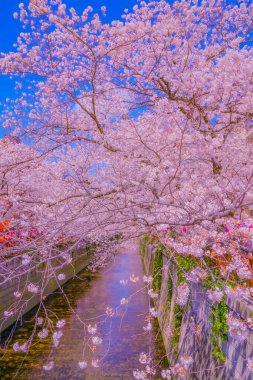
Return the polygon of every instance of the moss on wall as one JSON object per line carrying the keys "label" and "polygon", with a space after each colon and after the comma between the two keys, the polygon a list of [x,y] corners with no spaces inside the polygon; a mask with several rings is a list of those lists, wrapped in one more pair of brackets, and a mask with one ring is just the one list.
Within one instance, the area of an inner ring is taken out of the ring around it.
{"label": "moss on wall", "polygon": [[167,307],[170,311],[171,306],[171,302],[173,293],[173,285],[172,276],[170,272],[168,278],[168,282],[167,299]]}
{"label": "moss on wall", "polygon": [[[226,322],[229,309],[226,303],[226,297],[224,296],[223,300],[218,303],[213,303],[211,307],[210,319],[211,329],[212,355],[217,358],[218,358],[221,363],[224,364],[226,360],[226,356],[221,347],[221,343],[228,340],[228,326]],[[220,277],[219,270],[215,267],[215,263],[209,258],[205,258],[205,260],[212,272],[213,278],[210,274],[204,281],[203,284],[204,288],[207,289],[215,290],[216,287],[223,290],[224,288],[224,281]],[[212,281],[214,276],[216,282]],[[234,286],[230,282],[229,285]]]}
{"label": "moss on wall", "polygon": [[224,297],[224,298],[220,303],[212,305],[210,318],[211,324],[211,334],[212,348],[213,346],[212,353],[213,356],[218,358],[222,364],[226,362],[226,356],[221,347],[221,342],[228,341],[228,332],[229,330],[226,321],[227,315],[229,310]]}
{"label": "moss on wall", "polygon": [[177,355],[178,351],[179,341],[180,341],[181,329],[184,312],[185,311],[184,308],[176,304],[174,306],[174,311],[173,326],[173,332],[170,343],[174,350],[174,355]]}
{"label": "moss on wall", "polygon": [[163,256],[164,247],[161,245],[159,245],[155,252],[154,258],[152,275],[154,279],[153,280],[152,286],[155,291],[160,291],[162,283]]}
{"label": "moss on wall", "polygon": [[142,258],[144,258],[146,252],[146,248],[148,244],[149,244],[151,239],[150,239],[149,235],[145,235],[142,239],[139,240],[139,251]]}
{"label": "moss on wall", "polygon": [[180,255],[176,253],[174,255],[174,259],[176,266],[178,283],[185,282],[186,282],[185,276],[184,275],[199,265],[200,263],[199,259],[194,257]]}

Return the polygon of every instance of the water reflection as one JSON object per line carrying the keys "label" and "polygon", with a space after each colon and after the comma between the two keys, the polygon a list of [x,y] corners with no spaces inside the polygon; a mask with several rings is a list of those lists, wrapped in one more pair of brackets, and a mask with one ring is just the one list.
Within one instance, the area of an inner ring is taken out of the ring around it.
{"label": "water reflection", "polygon": [[[83,379],[87,380],[102,379],[133,379],[132,371],[139,367],[138,358],[141,351],[155,350],[152,341],[143,331],[143,326],[145,318],[145,314],[148,309],[148,300],[145,292],[139,292],[128,305],[120,309],[116,316],[105,319],[105,307],[117,307],[123,297],[127,298],[136,290],[140,289],[140,282],[126,286],[120,285],[120,280],[128,278],[133,273],[142,278],[142,267],[139,255],[134,248],[128,248],[115,258],[115,262],[98,274],[88,274],[84,271],[76,278],[67,283],[64,288],[69,304],[63,296],[56,293],[48,297],[47,306],[51,319],[55,321],[55,313],[61,318],[65,319],[67,323],[63,330],[64,334],[59,347],[51,352],[51,338],[44,339],[31,349],[27,358],[24,353],[14,352],[11,345],[1,361],[1,379],[36,380],[43,379],[54,380],[58,379],[62,380],[69,379],[76,380]],[[92,323],[97,322],[99,326],[99,335],[104,339],[101,347],[87,357],[87,340],[81,320]],[[32,318],[32,313],[26,316],[26,321],[23,326],[16,330],[13,337],[13,341],[26,341],[32,332],[33,324],[28,320]],[[94,368],[89,365],[87,369],[81,371],[77,363],[83,359],[83,351],[85,360],[89,361],[98,357],[104,357],[98,368]],[[54,370],[46,372],[41,368],[49,359],[55,362]],[[21,369],[17,375],[17,370],[22,365]]]}

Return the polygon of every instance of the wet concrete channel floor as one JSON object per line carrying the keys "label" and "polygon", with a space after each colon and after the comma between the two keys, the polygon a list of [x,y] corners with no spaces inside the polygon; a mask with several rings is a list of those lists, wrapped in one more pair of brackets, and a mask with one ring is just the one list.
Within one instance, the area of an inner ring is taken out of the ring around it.
{"label": "wet concrete channel floor", "polygon": [[[63,330],[63,336],[59,345],[56,349],[52,350],[51,338],[44,339],[30,349],[29,356],[19,352],[13,352],[12,344],[0,362],[0,380],[14,379],[21,380],[90,380],[103,379],[122,380],[133,379],[133,370],[141,367],[138,360],[140,352],[154,352],[155,346],[153,337],[146,333],[143,329],[149,306],[148,296],[145,290],[140,290],[143,286],[142,278],[143,274],[141,259],[136,245],[127,245],[114,259],[116,260],[95,274],[83,271],[74,279],[70,281],[63,287],[69,302],[60,294],[55,293],[48,297],[47,306],[50,315],[56,313],[58,317],[66,319],[66,324]],[[87,351],[87,334],[81,321],[92,324],[98,323],[99,336],[103,339],[102,343],[95,352]],[[28,314],[25,323],[14,332],[13,341],[28,339],[31,334],[34,324],[28,320],[33,316]],[[128,305],[123,305],[117,309],[117,313],[111,318],[105,318],[105,311],[107,307],[116,308],[120,305],[120,300],[124,298],[128,299],[134,292],[138,292],[131,300]],[[133,284],[130,280],[126,286],[122,285],[119,281],[128,279],[133,273],[141,280]],[[54,367],[51,371],[45,372],[42,367],[49,360],[54,360]],[[78,361],[87,360],[89,364],[86,369],[81,370],[78,365]],[[90,365],[92,359],[102,358],[97,369]],[[22,363],[22,368],[17,372]]]}

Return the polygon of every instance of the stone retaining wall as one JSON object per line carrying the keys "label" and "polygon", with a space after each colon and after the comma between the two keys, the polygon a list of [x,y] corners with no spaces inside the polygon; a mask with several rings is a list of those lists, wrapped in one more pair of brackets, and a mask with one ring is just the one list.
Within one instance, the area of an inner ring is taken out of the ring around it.
{"label": "stone retaining wall", "polygon": [[[176,348],[171,343],[171,338],[165,334],[165,330],[169,326],[173,328],[174,314],[176,295],[176,290],[174,286],[168,302],[168,286],[169,276],[173,277],[172,281],[174,285],[177,280],[177,273],[171,265],[168,258],[163,255],[163,270],[161,287],[158,300],[156,306],[159,312],[158,320],[161,329],[168,358],[170,364],[173,365],[181,355],[189,355],[193,357],[194,363],[191,369],[191,374],[185,379],[208,380],[249,380],[253,378],[252,372],[247,369],[247,358],[253,357],[253,333],[248,329],[248,335],[246,340],[240,343],[229,337],[227,342],[220,342],[222,349],[226,356],[226,360],[224,364],[212,355],[212,349],[210,317],[210,311],[211,305],[206,296],[206,290],[201,286],[197,284],[192,284],[191,289],[191,300],[185,310],[181,326],[179,342]],[[235,301],[228,299],[227,304],[232,312],[237,312],[244,318],[253,317],[253,305],[245,300]],[[152,270],[155,253],[155,248],[151,245],[147,245],[145,254],[143,257],[143,263],[146,274],[152,274]],[[193,330],[198,325],[199,332]]]}
{"label": "stone retaining wall", "polygon": [[[47,296],[59,288],[59,283],[62,285],[75,276],[79,272],[87,266],[89,262],[88,251],[87,249],[79,249],[72,252],[72,263],[64,267],[60,272],[61,273],[65,274],[65,280],[59,281],[53,277],[45,283],[45,279],[43,277],[43,267],[41,271],[37,270],[29,273],[29,279],[27,274],[24,275],[6,283],[0,287],[0,332],[1,332],[21,318],[26,313],[41,302],[41,295],[34,295],[26,290],[27,282],[42,286],[44,290],[43,296]],[[11,318],[4,318],[4,311],[9,309],[17,301],[13,293],[18,290],[23,293],[19,308],[18,313],[13,315]],[[57,264],[57,260],[55,258],[52,262],[52,266]],[[11,266],[19,265],[14,261]]]}

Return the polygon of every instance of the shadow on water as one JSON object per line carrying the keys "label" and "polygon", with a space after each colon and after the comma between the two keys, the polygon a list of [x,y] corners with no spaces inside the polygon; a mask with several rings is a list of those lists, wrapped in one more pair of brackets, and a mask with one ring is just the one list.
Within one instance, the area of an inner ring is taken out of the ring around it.
{"label": "shadow on water", "polygon": [[[0,361],[0,379],[12,379],[15,375],[20,365],[22,365],[21,371],[17,374],[16,379],[27,379],[33,368],[41,368],[43,362],[46,360],[51,349],[51,339],[49,336],[48,338],[41,340],[35,345],[31,347],[27,356],[22,351],[14,352],[11,344]],[[68,305],[66,298],[58,291],[56,291],[47,297],[46,304],[47,310],[54,312],[59,318],[63,318],[67,321],[66,328],[68,330],[72,312],[71,308],[76,309],[78,301],[88,290],[90,287],[90,283],[96,275],[82,271],[77,277],[67,282],[63,287],[64,291],[69,302]],[[32,334],[34,326],[34,317],[37,311],[37,307],[35,307],[23,317],[22,325],[17,328],[14,333],[12,339],[12,343],[17,341],[21,343],[25,342]],[[10,333],[11,327],[2,334],[3,341]],[[54,315],[49,315],[53,322],[57,320]],[[39,315],[44,317],[43,311],[41,311]]]}
{"label": "shadow on water", "polygon": [[[118,308],[121,298],[127,298],[133,293],[139,290],[143,283],[139,282],[135,284],[130,282],[127,286],[121,286],[120,280],[129,278],[132,273],[142,278],[142,268],[141,261],[136,248],[131,247],[123,250],[109,266],[97,274],[88,273],[83,271],[75,278],[67,282],[64,287],[65,297],[56,291],[46,299],[46,309],[55,326],[56,317],[66,319],[66,324],[63,330],[63,337],[59,346],[52,350],[52,344],[50,336],[40,341],[36,339],[37,343],[30,348],[28,355],[19,351],[14,353],[13,343],[17,341],[23,343],[31,336],[34,326],[34,316],[37,309],[35,308],[24,317],[23,324],[15,330],[9,348],[4,352],[0,362],[0,379],[37,380],[45,379],[50,380],[76,380],[83,379],[87,380],[106,379],[133,379],[132,371],[140,366],[138,359],[140,352],[158,351],[164,355],[161,338],[158,345],[154,343],[155,338],[144,334],[143,327],[148,309],[148,299],[145,291],[139,291],[128,305],[123,305],[114,317],[106,319],[105,312],[106,307]],[[87,344],[87,335],[85,335],[84,327],[80,320],[93,324],[98,322],[99,334],[103,339],[102,346],[93,352],[89,348],[89,353],[85,348]],[[81,371],[77,363],[83,359],[83,351],[85,360],[89,362],[93,359],[104,357],[98,368],[94,368],[89,365],[87,369]],[[52,371],[46,373],[41,367],[49,360],[53,360],[55,365]],[[21,368],[17,375],[19,367]]]}

